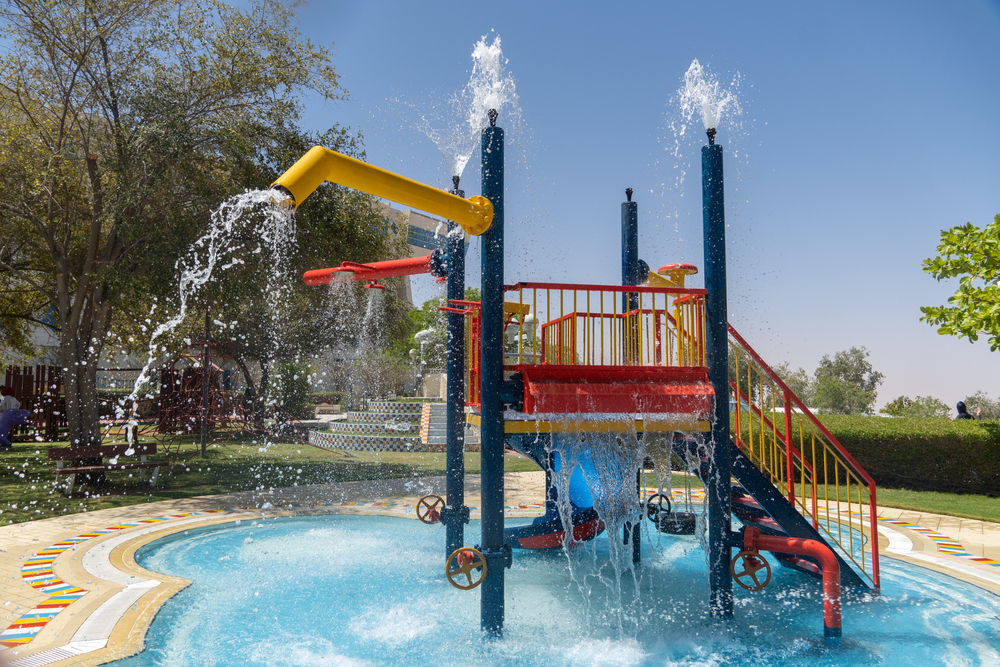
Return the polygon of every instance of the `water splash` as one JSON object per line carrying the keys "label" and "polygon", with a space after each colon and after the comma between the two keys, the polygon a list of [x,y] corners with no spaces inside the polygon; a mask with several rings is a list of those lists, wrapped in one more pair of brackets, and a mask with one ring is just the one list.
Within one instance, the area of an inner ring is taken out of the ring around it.
{"label": "water splash", "polygon": [[733,108],[738,114],[740,110],[737,98],[731,91],[722,89],[717,78],[711,74],[695,59],[685,74],[683,87],[678,91],[681,114],[687,122],[691,122],[695,114],[699,114],[706,130],[717,128],[727,107]]}
{"label": "water splash", "polygon": [[488,124],[488,111],[492,108],[502,113],[506,107],[519,117],[520,113],[514,78],[507,69],[508,60],[503,57],[500,35],[496,35],[491,45],[487,43],[487,36],[483,36],[475,45],[472,52],[473,66],[469,81],[464,88],[447,99],[447,108],[439,108],[421,115],[417,128],[435,142],[448,166],[452,176],[460,177],[477,146],[480,133]]}
{"label": "water splash", "polygon": [[687,175],[700,170],[700,149],[705,143],[705,135],[699,129],[717,129],[722,142],[726,144],[727,164],[727,204],[737,209],[743,200],[732,186],[738,187],[748,167],[745,148],[750,138],[744,128],[743,76],[737,71],[725,87],[709,67],[695,59],[681,78],[681,84],[668,102],[658,142],[663,148],[654,163],[661,189],[650,192],[660,200],[660,217],[673,228],[673,239],[661,233],[654,235],[646,234],[642,240],[653,252],[684,261],[700,262],[699,247],[692,248],[684,241],[701,237],[700,183],[696,182],[694,192],[687,192]]}
{"label": "water splash", "polygon": [[[624,531],[638,530],[646,533],[645,542],[652,546],[659,541],[658,532],[648,530],[652,524],[646,521],[646,499],[636,491],[637,477],[644,474],[644,461],[653,459],[660,493],[670,494],[670,479],[673,471],[696,475],[702,463],[698,455],[682,456],[671,444],[673,433],[639,435],[632,427],[634,415],[590,414],[589,418],[615,425],[606,432],[555,433],[552,437],[551,450],[560,460],[559,470],[552,473],[552,481],[557,493],[556,506],[564,525],[571,525],[573,512],[579,510],[571,503],[573,478],[581,472],[593,499],[593,506],[604,525],[608,538],[607,559],[599,558],[591,542],[586,547],[575,541],[568,530],[563,546],[571,578],[580,593],[580,601],[586,608],[597,587],[614,603],[598,612],[614,623],[619,631],[634,628],[644,612],[641,590],[647,585],[642,569],[633,565],[633,540],[623,540]],[[557,420],[580,419],[579,415],[548,415]],[[701,523],[705,507],[696,515]],[[695,510],[688,501],[687,511]]]}
{"label": "water splash", "polygon": [[[188,317],[188,304],[212,278],[215,273],[244,263],[238,256],[240,251],[267,252],[270,261],[266,287],[272,297],[268,303],[272,320],[283,317],[279,304],[284,304],[287,288],[286,268],[288,252],[295,240],[293,208],[287,205],[287,196],[272,190],[251,190],[227,199],[211,215],[208,231],[190,246],[187,253],[177,260],[175,267],[179,276],[178,293],[179,308],[175,314],[155,328],[148,344],[146,360],[134,384],[132,392],[116,406],[117,418],[125,417],[125,405],[131,405],[131,414],[127,429],[128,442],[132,443],[136,426],[140,394],[151,379],[150,370],[168,348],[160,341],[173,332]],[[257,247],[250,247],[248,239],[257,240]],[[150,315],[156,310],[155,302]]]}

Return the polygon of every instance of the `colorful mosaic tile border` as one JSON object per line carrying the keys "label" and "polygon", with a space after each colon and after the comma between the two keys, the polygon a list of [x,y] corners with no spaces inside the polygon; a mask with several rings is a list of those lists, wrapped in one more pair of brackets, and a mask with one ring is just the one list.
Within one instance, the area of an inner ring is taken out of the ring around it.
{"label": "colorful mosaic tile border", "polygon": [[[941,533],[909,522],[882,517],[878,517],[879,522],[891,524],[900,526],[923,535],[935,543],[940,553],[974,561],[980,563],[1000,568],[1000,561],[984,557],[976,556],[967,552],[958,541]],[[842,514],[848,513],[855,517],[868,518],[868,513],[844,510],[838,510]]]}
{"label": "colorful mosaic tile border", "polygon": [[378,401],[370,401],[368,404],[368,410],[376,412],[381,412],[399,414],[419,414],[422,410],[424,405],[430,404],[427,402],[400,402]]}
{"label": "colorful mosaic tile border", "polygon": [[357,435],[309,431],[309,444],[320,447],[362,451],[388,451],[411,452],[425,451],[424,447],[415,436]]}
{"label": "colorful mosaic tile border", "polygon": [[22,567],[22,578],[29,586],[46,594],[48,598],[13,622],[10,626],[0,633],[0,646],[11,648],[29,643],[40,630],[60,612],[72,603],[85,595],[88,591],[68,584],[54,575],[52,565],[56,557],[65,551],[74,548],[79,544],[99,536],[134,527],[179,518],[226,512],[228,510],[212,510],[204,512],[185,513],[111,526],[101,530],[97,530],[58,542],[36,553],[26,560]]}
{"label": "colorful mosaic tile border", "polygon": [[431,411],[431,407],[429,403],[428,404],[424,404],[421,412],[420,425],[420,429],[419,431],[422,444],[427,445],[428,443],[428,439]]}
{"label": "colorful mosaic tile border", "polygon": [[984,557],[979,557],[967,552],[958,541],[939,532],[916,525],[905,521],[888,519],[880,517],[879,521],[903,527],[923,535],[935,543],[941,553],[1000,568],[1000,561]]}

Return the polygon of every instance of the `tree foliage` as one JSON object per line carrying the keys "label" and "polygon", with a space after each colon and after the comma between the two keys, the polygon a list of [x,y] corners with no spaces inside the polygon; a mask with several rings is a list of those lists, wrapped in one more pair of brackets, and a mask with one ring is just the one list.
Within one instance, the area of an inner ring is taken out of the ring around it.
{"label": "tree foliage", "polygon": [[900,396],[884,406],[879,412],[896,417],[923,418],[948,418],[950,410],[947,405],[939,399],[929,396],[924,397],[918,396],[914,399],[904,396]]}
{"label": "tree foliage", "polygon": [[937,256],[923,261],[923,270],[939,281],[959,277],[959,287],[949,299],[947,306],[923,306],[921,320],[937,327],[940,334],[967,338],[974,343],[981,336],[987,336],[992,350],[1000,349],[1000,213],[992,223],[981,229],[971,223],[942,231]]}
{"label": "tree foliage", "polygon": [[813,388],[815,405],[822,411],[835,414],[863,414],[872,412],[877,396],[877,388],[883,381],[883,374],[874,370],[868,359],[869,353],[863,346],[835,353],[832,359],[828,354],[824,356],[815,372]]}
{"label": "tree foliage", "polygon": [[813,380],[807,372],[801,367],[792,370],[790,365],[786,361],[784,363],[774,366],[773,369],[795,395],[807,406],[813,406]]}
{"label": "tree foliage", "polygon": [[252,0],[237,9],[218,0],[0,0],[0,10],[12,45],[0,59],[0,288],[5,295],[30,294],[29,303],[17,312],[25,322],[47,307],[55,309],[72,443],[100,442],[99,417],[95,386],[96,368],[107,341],[115,310],[128,298],[148,294],[150,285],[171,276],[172,259],[205,227],[207,214],[234,185],[231,177],[243,163],[264,163],[267,153],[256,146],[260,128],[287,128],[299,116],[301,91],[308,87],[329,100],[344,95],[326,50],[309,43],[294,27],[294,12],[284,5],[266,0]]}

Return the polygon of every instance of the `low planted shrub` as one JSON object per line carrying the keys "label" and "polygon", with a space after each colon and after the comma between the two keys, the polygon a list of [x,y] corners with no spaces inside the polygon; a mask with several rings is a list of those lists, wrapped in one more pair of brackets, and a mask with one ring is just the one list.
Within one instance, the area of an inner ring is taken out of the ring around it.
{"label": "low planted shrub", "polygon": [[830,432],[874,479],[877,485],[890,488],[1000,496],[1000,421],[953,420],[938,418],[889,418],[825,415],[819,418]]}

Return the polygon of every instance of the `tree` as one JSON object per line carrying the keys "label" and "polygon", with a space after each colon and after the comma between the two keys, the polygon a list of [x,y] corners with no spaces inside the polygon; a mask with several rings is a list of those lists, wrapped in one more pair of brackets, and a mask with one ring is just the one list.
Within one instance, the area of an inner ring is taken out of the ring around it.
{"label": "tree", "polygon": [[883,374],[874,370],[868,359],[869,354],[865,347],[853,347],[849,350],[835,353],[832,359],[827,354],[822,358],[815,372],[814,391],[814,400],[817,408],[825,412],[837,414],[862,414],[871,412],[877,396],[877,388],[883,381]]}
{"label": "tree", "polygon": [[881,408],[880,413],[886,414],[897,417],[922,418],[947,418],[950,412],[948,406],[938,399],[930,396],[924,397],[917,396],[914,400],[905,396],[901,396]]}
{"label": "tree", "polygon": [[976,342],[981,334],[987,336],[992,350],[1000,349],[1000,213],[992,223],[982,230],[971,223],[942,231],[937,250],[938,256],[924,260],[923,270],[939,280],[960,277],[959,286],[954,295],[949,298],[949,306],[923,306],[921,321],[937,326],[939,334],[968,338],[970,342]]}
{"label": "tree", "polygon": [[235,164],[225,147],[255,138],[246,132],[262,125],[281,126],[297,119],[300,108],[299,92],[309,87],[328,100],[343,96],[327,52],[298,35],[292,10],[273,1],[252,0],[239,10],[216,0],[66,0],[0,0],[0,8],[12,44],[0,61],[0,255],[4,289],[33,293],[40,309],[52,307],[56,312],[71,444],[100,443],[99,411],[96,396],[96,368],[107,341],[115,309],[130,295],[137,295],[204,226]]}
{"label": "tree", "polygon": [[813,380],[805,370],[800,367],[793,371],[788,363],[786,362],[773,367],[773,369],[789,388],[807,407],[813,405]]}

